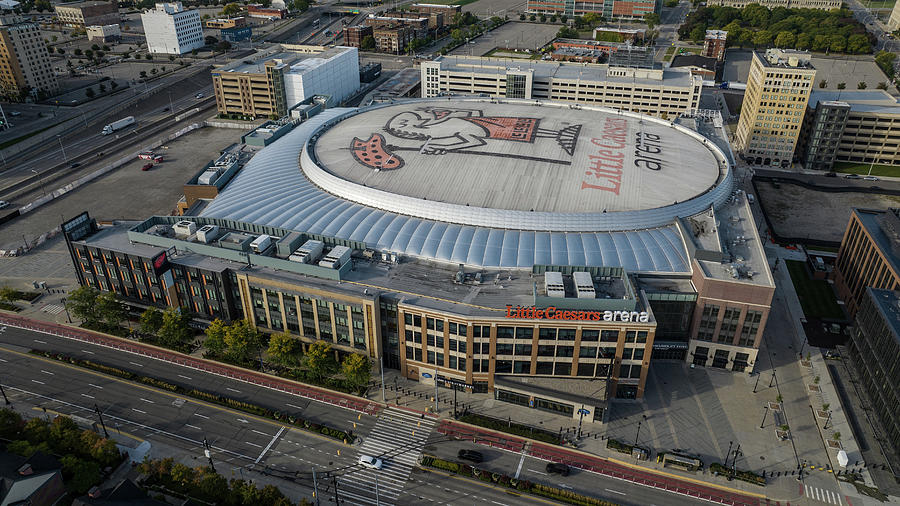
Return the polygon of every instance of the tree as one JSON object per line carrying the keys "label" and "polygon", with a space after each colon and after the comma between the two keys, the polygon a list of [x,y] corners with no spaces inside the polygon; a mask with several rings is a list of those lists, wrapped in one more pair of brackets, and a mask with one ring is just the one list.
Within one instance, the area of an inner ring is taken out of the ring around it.
{"label": "tree", "polygon": [[369,383],[371,375],[371,365],[367,356],[361,354],[353,353],[346,356],[341,365],[341,372],[350,384],[356,388],[359,388]]}
{"label": "tree", "polygon": [[563,26],[558,30],[556,37],[559,38],[565,38],[574,39],[578,37],[578,33],[576,29],[567,26]]}
{"label": "tree", "polygon": [[147,76],[147,72],[142,70],[139,74],[141,78],[146,78]]}
{"label": "tree", "polygon": [[802,50],[808,50],[812,43],[812,36],[807,33],[802,33],[796,36],[795,48]]}
{"label": "tree", "polygon": [[829,50],[836,52],[843,52],[846,47],[846,38],[842,35],[838,34],[834,34],[829,37]]}
{"label": "tree", "polygon": [[65,49],[61,48],[57,48],[56,51],[59,55],[65,54]]}
{"label": "tree", "polygon": [[218,51],[227,51],[231,49],[232,45],[229,41],[227,41],[223,40],[218,43],[216,47]]}
{"label": "tree", "polygon": [[867,83],[863,81],[859,82],[858,81],[857,89],[858,89],[862,90],[867,88]]}
{"label": "tree", "polygon": [[567,23],[568,19],[569,18],[565,15],[560,15],[559,18],[560,22],[564,24]]}
{"label": "tree", "polygon": [[84,51],[84,56],[88,58],[89,59],[93,58],[94,54],[94,51],[89,49]]}
{"label": "tree", "polygon": [[539,16],[539,20],[541,23],[545,23],[547,20],[547,19],[546,15],[542,14]]}
{"label": "tree", "polygon": [[105,45],[101,47],[104,52],[108,52],[110,51],[110,47],[108,45]]}
{"label": "tree", "polygon": [[823,79],[819,81],[819,88],[823,88],[821,89],[827,88],[827,84],[828,84],[827,80]]}
{"label": "tree", "polygon": [[749,4],[741,10],[741,18],[752,27],[760,28],[766,26],[769,21],[769,9],[758,4]]}
{"label": "tree", "polygon": [[840,83],[838,83],[837,88],[838,90],[842,90],[846,88],[846,83],[842,82]]}
{"label": "tree", "polygon": [[276,333],[271,335],[267,351],[268,355],[277,362],[287,366],[291,366],[296,365],[299,361],[298,353],[300,349],[298,341],[293,337],[286,333]]}
{"label": "tree", "polygon": [[65,304],[67,309],[72,315],[81,320],[88,325],[95,325],[99,322],[101,318],[96,306],[96,300],[100,293],[97,289],[84,285],[70,292]]}
{"label": "tree", "polygon": [[523,12],[521,15],[520,13],[519,20],[521,21],[525,21],[526,17],[526,16]]}
{"label": "tree", "polygon": [[[107,328],[112,329],[119,327],[120,323],[127,318],[127,313],[124,305],[115,293],[109,292],[105,292],[96,298],[97,311]],[[104,89],[101,84],[101,92]]]}
{"label": "tree", "polygon": [[690,32],[689,37],[691,41],[698,42],[703,41],[705,38],[706,29],[702,26],[697,26]]}
{"label": "tree", "polygon": [[879,82],[877,86],[877,89],[886,90],[888,89],[888,83],[886,82]]}
{"label": "tree", "polygon": [[557,21],[557,16],[555,15],[551,15],[550,18],[549,17],[551,23],[556,23]]}
{"label": "tree", "polygon": [[643,18],[645,23],[647,24],[649,29],[653,29],[654,27],[660,23],[660,15],[654,12],[650,13],[646,13]]}
{"label": "tree", "polygon": [[530,21],[534,22],[537,19],[535,14],[531,14],[529,17],[529,21]]}
{"label": "tree", "polygon": [[222,320],[217,318],[208,326],[205,332],[206,338],[203,343],[204,347],[211,353],[214,355],[219,356],[224,352],[226,347],[225,342],[225,334],[226,336],[228,326]]}
{"label": "tree", "polygon": [[758,47],[761,46],[766,46],[772,43],[773,38],[772,33],[767,30],[760,30],[753,35],[753,44]]}
{"label": "tree", "polygon": [[238,3],[229,3],[223,8],[222,13],[224,16],[231,17],[236,15],[240,13],[242,9]]}
{"label": "tree", "polygon": [[0,410],[0,438],[9,440],[20,433],[24,425],[24,422],[21,416],[14,410],[4,408]]}
{"label": "tree", "polygon": [[100,50],[100,46],[96,44],[94,44],[91,46],[91,50],[96,51]]}
{"label": "tree", "polygon": [[149,335],[156,335],[162,327],[163,321],[163,313],[158,308],[150,307],[141,314],[139,322],[141,333]]}
{"label": "tree", "polygon": [[16,300],[19,298],[18,291],[8,286],[3,286],[0,290],[0,300],[7,302],[11,302]]}
{"label": "tree", "polygon": [[332,373],[336,367],[336,363],[332,349],[331,344],[323,341],[316,341],[310,345],[302,361],[303,366],[307,369],[310,375],[318,379]]}
{"label": "tree", "polygon": [[884,50],[880,50],[875,57],[875,61],[885,74],[887,77],[892,78],[894,75],[894,62],[897,58],[897,54]]}
{"label": "tree", "polygon": [[[360,49],[364,51],[373,51],[375,48],[375,42],[374,37],[370,35],[366,35],[360,42]],[[458,31],[457,29],[453,31]]]}
{"label": "tree", "polygon": [[859,54],[868,53],[871,51],[871,45],[867,36],[860,34],[854,34],[847,37],[846,52],[851,53]]}
{"label": "tree", "polygon": [[794,47],[796,40],[794,34],[788,31],[782,31],[777,34],[774,40],[775,47],[782,48],[790,48]]}
{"label": "tree", "polygon": [[187,308],[169,308],[163,313],[162,324],[158,333],[159,343],[165,346],[176,348],[180,348],[187,344],[189,340],[193,337],[193,332],[189,325],[191,318]]}
{"label": "tree", "polygon": [[257,330],[249,320],[245,319],[234,323],[228,328],[224,337],[224,342],[226,346],[226,355],[233,360],[240,362],[245,362],[249,361],[253,350],[253,345],[258,342],[259,335]]}
{"label": "tree", "polygon": [[78,458],[73,455],[66,455],[60,459],[63,469],[63,474],[68,477],[67,482],[71,491],[77,495],[82,495],[92,487],[100,482],[101,478],[101,470],[99,466],[96,462],[83,460]]}

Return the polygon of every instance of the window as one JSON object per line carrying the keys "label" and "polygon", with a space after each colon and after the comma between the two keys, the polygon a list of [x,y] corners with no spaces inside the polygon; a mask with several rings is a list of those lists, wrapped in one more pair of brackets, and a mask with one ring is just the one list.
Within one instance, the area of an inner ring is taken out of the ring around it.
{"label": "window", "polygon": [[502,373],[512,373],[512,361],[508,360],[497,360],[495,366],[495,373],[501,374]]}
{"label": "window", "polygon": [[584,346],[582,345],[579,349],[579,358],[596,358],[597,354],[597,347],[589,346]]}
{"label": "window", "polygon": [[556,335],[557,329],[555,328],[539,328],[539,339],[556,339]]}
{"label": "window", "polygon": [[526,327],[517,327],[515,330],[515,339],[526,339],[531,340],[533,335],[533,329]]}
{"label": "window", "polygon": [[435,336],[428,334],[427,337],[427,345],[433,347],[435,346]]}
{"label": "window", "polygon": [[635,348],[633,354],[632,359],[635,360],[642,360],[644,356],[644,349],[642,348]]}
{"label": "window", "polygon": [[645,343],[647,342],[648,332],[646,331],[638,331],[637,334],[637,343]]}
{"label": "window", "polygon": [[555,365],[554,375],[559,376],[567,376],[571,375],[571,368],[572,364],[569,362],[557,362]]}
{"label": "window", "polygon": [[575,340],[576,330],[574,329],[559,329],[557,337],[558,340],[573,341]]}
{"label": "window", "polygon": [[617,342],[619,335],[619,330],[602,330],[600,335],[601,339],[601,342]]}
{"label": "window", "polygon": [[579,362],[577,369],[577,376],[585,376],[590,377],[594,375],[595,364],[591,363],[583,363]]}
{"label": "window", "polygon": [[535,374],[540,375],[551,375],[553,370],[553,362],[543,361],[538,361],[536,366],[536,370]]}
{"label": "window", "polygon": [[515,344],[515,355],[520,356],[530,356],[532,352],[532,344]]}
{"label": "window", "polygon": [[462,340],[458,342],[458,351],[461,353],[466,353],[467,349],[467,342],[463,340]]}
{"label": "window", "polygon": [[599,330],[582,330],[582,342],[591,341],[589,342],[594,342],[598,341],[599,337]]}
{"label": "window", "polygon": [[531,366],[531,361],[525,361],[515,360],[513,367],[513,373],[518,374],[530,374]]}
{"label": "window", "polygon": [[556,357],[572,357],[574,352],[574,346],[563,346],[561,345],[556,347]]}
{"label": "window", "polygon": [[514,327],[499,326],[497,328],[497,338],[513,338],[515,333]]}
{"label": "window", "polygon": [[436,363],[435,362],[435,352],[433,351],[428,351],[427,354],[427,363],[432,364]]}
{"label": "window", "polygon": [[508,343],[496,343],[496,355],[509,355],[513,354],[513,345]]}
{"label": "window", "polygon": [[538,345],[538,356],[545,357],[549,357],[554,356],[555,346],[551,345]]}

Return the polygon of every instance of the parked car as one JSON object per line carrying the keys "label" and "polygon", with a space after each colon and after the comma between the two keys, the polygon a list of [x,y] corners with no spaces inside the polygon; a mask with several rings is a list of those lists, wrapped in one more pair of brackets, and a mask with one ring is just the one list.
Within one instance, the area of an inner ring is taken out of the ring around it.
{"label": "parked car", "polygon": [[358,460],[358,463],[363,466],[370,469],[380,470],[382,468],[383,464],[382,460],[379,458],[366,455],[361,455]]}
{"label": "parked car", "polygon": [[843,177],[846,179],[861,179],[861,176],[854,174],[848,174]]}
{"label": "parked car", "polygon": [[137,158],[147,160],[152,160],[155,155],[152,151],[144,151],[139,154]]}
{"label": "parked car", "polygon": [[144,165],[141,170],[144,171],[148,171],[153,168],[154,164],[152,163],[148,163]]}
{"label": "parked car", "polygon": [[7,201],[0,200],[0,209],[4,209],[10,206],[10,203]]}
{"label": "parked car", "polygon": [[875,176],[866,176],[862,179],[869,181],[879,181],[879,178]]}
{"label": "parked car", "polygon": [[562,476],[568,476],[570,471],[568,465],[561,463],[554,463],[552,462],[547,464],[546,469],[547,474],[558,474]]}
{"label": "parked car", "polygon": [[198,93],[195,95],[195,99],[200,99],[204,97],[204,94],[202,93]]}
{"label": "parked car", "polygon": [[458,458],[471,461],[473,462],[480,463],[484,460],[483,456],[480,452],[472,450],[462,449],[458,453]]}

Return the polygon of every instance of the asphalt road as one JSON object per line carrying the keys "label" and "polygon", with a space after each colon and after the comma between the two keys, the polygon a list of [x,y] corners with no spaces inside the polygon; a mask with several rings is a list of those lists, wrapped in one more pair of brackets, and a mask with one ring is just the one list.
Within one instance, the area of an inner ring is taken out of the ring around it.
{"label": "asphalt road", "polygon": [[[383,498],[392,477],[398,489],[393,491],[399,505],[413,499],[421,503],[460,504],[537,504],[545,501],[521,497],[511,498],[505,491],[482,483],[416,470],[412,478],[392,476],[395,460],[402,460],[403,452],[386,452],[384,469],[380,472],[382,499],[376,502],[372,471],[362,469],[357,461],[361,445],[349,446],[268,420],[63,363],[27,354],[28,349],[49,349],[162,378],[180,384],[296,413],[306,418],[348,428],[357,423],[356,433],[362,437],[363,447],[377,436],[371,432],[378,420],[374,417],[276,392],[173,365],[39,333],[7,327],[0,331],[0,378],[13,405],[21,411],[29,411],[34,406],[95,421],[94,404],[99,408],[109,431],[117,431],[177,448],[183,456],[202,456],[204,437],[213,448],[212,457],[219,469],[261,470],[267,467],[272,476],[284,477],[312,491],[312,470],[316,469],[321,499],[333,498],[334,489],[330,477],[335,476],[341,504],[391,504]],[[445,444],[441,435],[433,433],[420,444],[435,448]],[[397,425],[394,420],[382,420],[381,430]]]}

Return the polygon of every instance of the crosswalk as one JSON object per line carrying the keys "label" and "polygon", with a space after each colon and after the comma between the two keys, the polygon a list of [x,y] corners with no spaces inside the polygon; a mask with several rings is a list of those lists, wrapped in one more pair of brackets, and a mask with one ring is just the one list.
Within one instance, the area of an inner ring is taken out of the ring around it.
{"label": "crosswalk", "polygon": [[830,504],[834,504],[839,506],[843,506],[842,498],[839,493],[836,493],[829,490],[811,486],[809,485],[804,485],[805,491],[805,496],[811,499]]}
{"label": "crosswalk", "polygon": [[378,457],[383,460],[382,470],[370,470],[358,466],[338,479],[339,493],[343,503],[362,505],[388,505],[395,504],[404,488],[427,440],[431,434],[436,422],[431,416],[423,418],[419,415],[395,408],[387,408],[382,413],[371,432],[365,437],[357,455],[366,455]]}
{"label": "crosswalk", "polygon": [[64,307],[60,305],[54,304],[47,304],[41,308],[41,311],[51,314],[58,314],[64,311]]}

